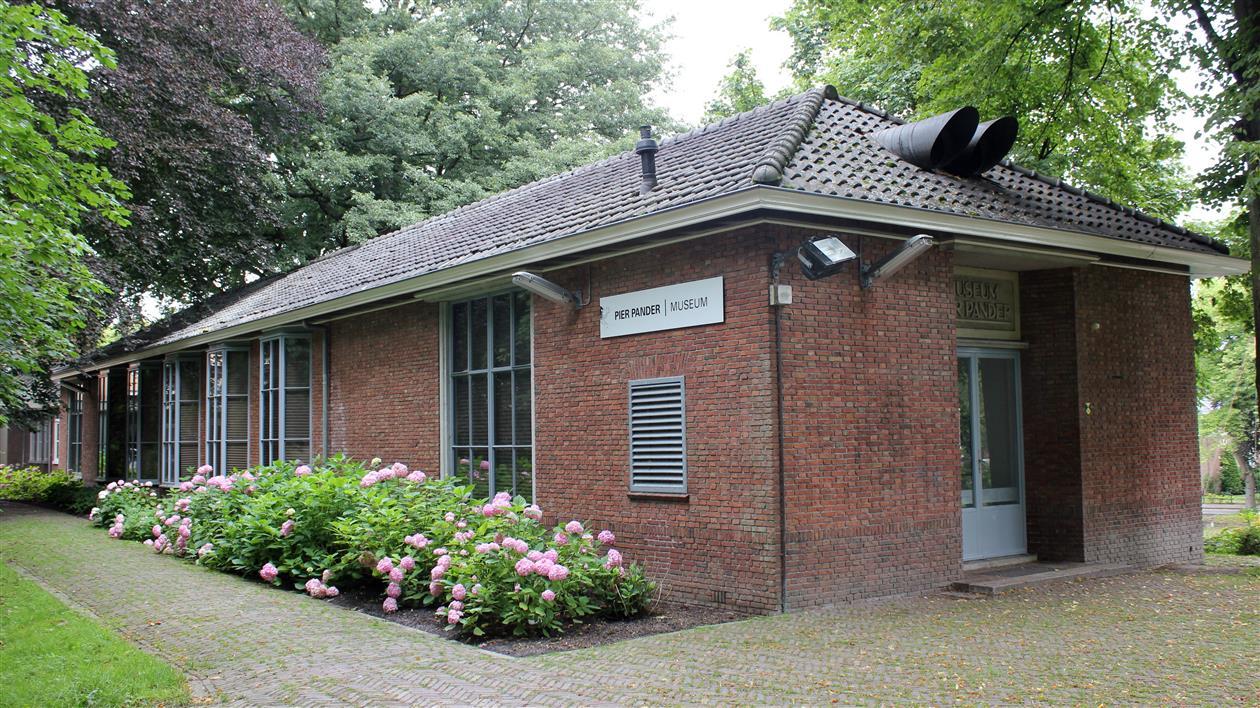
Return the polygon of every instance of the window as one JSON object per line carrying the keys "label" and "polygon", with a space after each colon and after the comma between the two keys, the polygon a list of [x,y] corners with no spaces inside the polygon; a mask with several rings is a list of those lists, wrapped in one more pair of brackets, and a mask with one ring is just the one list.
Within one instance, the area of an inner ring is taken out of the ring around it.
{"label": "window", "polygon": [[161,481],[162,485],[178,485],[182,474],[198,466],[199,368],[199,357],[180,356],[166,360],[163,366]]}
{"label": "window", "polygon": [[30,462],[38,464],[49,463],[49,440],[51,428],[51,420],[45,420],[29,433],[28,442],[29,447],[28,454]]}
{"label": "window", "polygon": [[311,446],[311,386],[310,375],[311,345],[308,335],[286,333],[262,340],[260,363],[260,457],[262,464],[269,464],[277,460],[302,460],[309,457]]}
{"label": "window", "polygon": [[127,476],[136,479],[157,481],[159,477],[161,394],[158,366],[153,364],[132,364],[128,371],[127,384]]}
{"label": "window", "polygon": [[82,475],[83,406],[84,402],[84,391],[71,390],[69,396],[67,420],[68,437],[66,470]]}
{"label": "window", "polygon": [[109,400],[108,369],[98,374],[98,437],[97,441],[98,453],[98,479],[104,480],[108,475],[107,459],[109,442]]}
{"label": "window", "polygon": [[221,347],[207,352],[206,377],[207,413],[206,436],[206,461],[217,473],[226,474],[233,469],[248,468],[249,391],[248,350],[238,347]]}
{"label": "window", "polygon": [[630,485],[632,492],[665,493],[683,493],[687,492],[685,417],[685,390],[683,377],[672,377],[633,381],[629,383]]}
{"label": "window", "polygon": [[59,414],[52,419],[52,440],[50,450],[51,464],[55,465],[60,464],[61,419]]}
{"label": "window", "polygon": [[456,464],[456,474],[475,484],[474,496],[490,496],[502,491],[532,499],[532,440],[531,321],[529,296],[522,292],[514,292],[452,304],[450,314],[451,451]]}

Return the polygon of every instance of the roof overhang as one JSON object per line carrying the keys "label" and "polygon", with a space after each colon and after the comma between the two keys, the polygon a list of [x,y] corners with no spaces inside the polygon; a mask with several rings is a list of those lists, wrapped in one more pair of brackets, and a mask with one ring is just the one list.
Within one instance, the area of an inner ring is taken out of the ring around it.
{"label": "roof overhang", "polygon": [[469,281],[503,276],[507,271],[558,258],[568,258],[595,249],[606,248],[673,231],[696,229],[711,222],[751,216],[764,211],[871,224],[877,227],[931,231],[940,234],[982,238],[986,241],[1090,255],[1088,261],[1136,268],[1148,263],[1151,270],[1176,272],[1193,278],[1243,274],[1250,270],[1250,261],[1223,255],[1132,242],[1093,234],[1012,223],[989,219],[760,185],[632,218],[521,248],[505,251],[286,312],[196,334],[181,340],[115,356],[83,367],[67,368],[54,373],[55,380],[287,325],[326,317],[348,308],[363,307],[408,294],[423,297],[430,291],[451,289]]}

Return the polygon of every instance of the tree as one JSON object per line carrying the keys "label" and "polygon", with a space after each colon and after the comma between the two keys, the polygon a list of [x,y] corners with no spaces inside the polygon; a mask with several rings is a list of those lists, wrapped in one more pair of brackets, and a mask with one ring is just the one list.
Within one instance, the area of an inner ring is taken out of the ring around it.
{"label": "tree", "polygon": [[132,189],[130,226],[96,220],[88,233],[97,255],[92,267],[122,297],[148,293],[192,302],[244,282],[249,275],[267,273],[292,263],[278,215],[283,194],[274,155],[303,136],[318,111],[318,74],[325,61],[321,47],[295,30],[282,10],[267,0],[55,0],[54,4],[113,51],[118,63],[89,70],[90,92],[66,102],[89,116],[117,142],[102,163]]}
{"label": "tree", "polygon": [[1231,307],[1230,284],[1222,280],[1201,282],[1197,289],[1194,306],[1198,325],[1196,333],[1196,370],[1201,412],[1200,419],[1200,435],[1222,435],[1229,440],[1228,453],[1242,478],[1246,507],[1255,509],[1256,497],[1257,436],[1260,431],[1255,383],[1256,369],[1256,342],[1249,319],[1233,318],[1222,312],[1222,307]]}
{"label": "tree", "polygon": [[986,117],[1013,115],[1021,121],[1019,138],[1010,156],[1024,165],[1164,217],[1173,217],[1188,203],[1189,185],[1180,168],[1181,144],[1171,137],[1170,115],[1184,100],[1168,71],[1175,34],[1159,20],[1142,17],[1143,4],[1126,0],[1075,3],[1067,0],[958,0],[949,4],[926,0],[798,0],[776,24],[793,38],[792,68],[800,84],[814,84],[826,79],[842,93],[908,118],[919,118],[972,104]]}
{"label": "tree", "polygon": [[290,1],[288,5],[297,22],[336,44],[330,47],[331,65],[323,81],[324,118],[309,141],[279,154],[288,192],[284,216],[292,231],[306,239],[308,256],[368,239],[489,195],[605,155],[622,145],[641,123],[664,123],[664,115],[646,106],[643,99],[663,70],[659,30],[640,26],[629,0],[563,0],[504,3],[465,0],[425,3],[386,2],[380,12],[363,14],[351,3]]}
{"label": "tree", "polygon": [[751,59],[751,49],[745,49],[736,55],[728,65],[730,71],[720,82],[717,96],[706,105],[705,123],[717,122],[723,118],[752,109],[768,102],[764,84],[760,80]]}
{"label": "tree", "polygon": [[[1245,243],[1251,259],[1251,271],[1245,286],[1235,282],[1233,303],[1241,303],[1239,294],[1245,294],[1250,302],[1247,330],[1252,333],[1254,350],[1255,323],[1260,321],[1260,297],[1255,297],[1260,284],[1260,0],[1169,0],[1164,7],[1167,12],[1188,14],[1192,20],[1184,44],[1208,78],[1195,102],[1201,113],[1208,115],[1210,136],[1224,146],[1221,161],[1207,173],[1204,185],[1206,198],[1219,204],[1239,207],[1231,227],[1235,234],[1247,234],[1237,242]],[[1260,401],[1260,376],[1256,376],[1253,363],[1252,375]],[[1224,316],[1235,321],[1242,320],[1236,308],[1233,313],[1223,312]],[[1254,476],[1247,503],[1254,508]]]}
{"label": "tree", "polygon": [[85,97],[88,82],[83,65],[111,66],[114,59],[107,49],[72,24],[58,11],[31,4],[16,5],[0,0],[0,426],[25,421],[33,410],[55,404],[55,392],[45,386],[49,364],[73,352],[72,336],[84,327],[91,304],[104,290],[83,261],[92,251],[78,230],[89,212],[120,227],[126,224],[126,211],[119,201],[127,195],[123,185],[95,162],[112,144],[84,113],[74,109],[56,115],[39,107],[48,96]]}

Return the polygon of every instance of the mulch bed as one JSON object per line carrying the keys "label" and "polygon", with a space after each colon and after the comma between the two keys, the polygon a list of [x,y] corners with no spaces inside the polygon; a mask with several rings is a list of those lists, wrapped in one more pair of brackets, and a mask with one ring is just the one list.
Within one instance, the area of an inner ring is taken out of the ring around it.
{"label": "mulch bed", "polygon": [[599,619],[566,628],[565,632],[551,637],[518,637],[460,638],[452,632],[448,632],[435,616],[433,608],[403,608],[392,614],[383,613],[380,594],[353,588],[328,601],[333,605],[366,614],[445,638],[462,642],[504,655],[522,657],[598,646],[634,638],[743,619],[749,615],[726,609],[699,607],[674,603],[661,604],[650,614],[638,618],[617,620]]}

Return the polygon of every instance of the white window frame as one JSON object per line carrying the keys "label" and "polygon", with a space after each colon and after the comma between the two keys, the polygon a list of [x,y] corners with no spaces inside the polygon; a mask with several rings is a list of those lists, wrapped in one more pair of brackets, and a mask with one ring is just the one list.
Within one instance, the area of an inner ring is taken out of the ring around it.
{"label": "white window frame", "polygon": [[[147,377],[161,374],[161,367],[157,363],[137,362],[129,366],[127,373],[126,396],[126,438],[125,443],[126,477],[155,482],[160,480],[161,418],[161,398],[158,399],[158,430],[153,433],[154,438],[146,441],[143,428],[144,414],[143,410],[144,404],[143,399],[145,382]],[[152,470],[145,469],[143,462],[143,450],[146,445],[156,445],[158,450],[158,469]]]}
{"label": "white window frame", "polygon": [[83,410],[85,395],[83,391],[71,389],[69,393],[67,412],[67,452],[66,469],[82,476]]}
{"label": "white window frame", "polygon": [[[439,398],[440,412],[440,432],[442,443],[440,458],[441,473],[445,478],[459,474],[456,447],[477,447],[473,446],[458,446],[455,439],[454,402],[453,330],[454,318],[452,312],[454,306],[478,300],[487,300],[490,304],[487,308],[488,325],[493,328],[492,302],[495,296],[520,292],[514,289],[494,289],[442,304],[439,314],[439,327],[441,334],[439,353],[441,381]],[[529,309],[530,360],[528,366],[530,377],[530,442],[529,446],[531,468],[529,498],[532,502],[537,499],[538,470],[536,462],[537,452],[536,378],[534,374],[536,350],[535,339],[534,304],[532,295],[524,293]],[[488,384],[488,405],[490,409],[487,419],[488,437],[493,431],[493,382]],[[526,368],[514,365],[507,367],[492,367],[492,353],[487,353],[487,368],[476,371],[489,371]],[[486,447],[488,452],[495,448],[488,439]],[[506,447],[518,448],[526,446],[514,444]],[[514,353],[511,361],[515,361]]]}
{"label": "white window frame", "polygon": [[160,484],[167,487],[178,485],[186,465],[181,465],[181,455],[184,445],[193,444],[198,451],[192,464],[197,464],[201,458],[202,449],[200,431],[194,429],[191,436],[182,428],[181,413],[183,406],[191,402],[197,406],[199,420],[201,414],[204,396],[200,389],[202,376],[198,370],[193,377],[198,383],[198,391],[192,399],[183,398],[181,393],[184,383],[184,366],[190,364],[199,365],[201,357],[194,354],[175,354],[167,357],[163,363],[160,465]]}
{"label": "white window frame", "polygon": [[[251,427],[248,383],[244,394],[228,394],[228,383],[231,353],[244,353],[245,365],[247,372],[250,351],[248,345],[236,344],[219,344],[207,350],[204,363],[205,401],[204,461],[213,467],[216,474],[225,475],[230,472],[227,461],[228,445],[245,442],[247,468],[250,461],[248,436],[243,440],[228,438],[230,399],[244,396],[246,400],[246,432]],[[214,382],[216,370],[222,383],[216,392]],[[221,357],[221,364],[212,364],[213,357]]]}
{"label": "white window frame", "polygon": [[[313,365],[313,349],[309,332],[282,332],[269,335],[259,341],[259,462],[263,465],[289,459],[287,452],[287,442],[306,442],[308,458],[311,454],[313,443],[312,418],[313,402],[312,391]],[[308,424],[305,438],[287,436],[288,392],[305,390],[307,394]],[[288,381],[288,343],[292,340],[304,340],[307,344],[307,378],[304,386],[291,386]]]}
{"label": "white window frame", "polygon": [[60,457],[59,452],[61,432],[61,423],[60,412],[52,420],[52,442],[50,452],[50,464],[55,465],[60,465]]}

